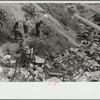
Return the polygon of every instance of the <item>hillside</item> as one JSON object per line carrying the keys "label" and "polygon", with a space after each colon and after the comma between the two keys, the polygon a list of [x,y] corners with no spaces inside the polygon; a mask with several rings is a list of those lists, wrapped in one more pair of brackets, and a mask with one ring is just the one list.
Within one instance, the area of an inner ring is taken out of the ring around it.
{"label": "hillside", "polygon": [[[100,15],[99,13],[100,5],[92,4],[81,4],[77,3],[73,4],[69,4],[43,3],[39,4],[25,3],[12,3],[6,4],[0,3],[0,25],[1,23],[0,30],[0,70],[1,68],[0,75],[0,81],[9,81],[28,82],[33,81],[31,82],[37,81],[35,82],[46,81],[50,81],[49,78],[50,78],[54,81],[54,80],[66,82],[71,81],[77,82],[78,81],[91,81],[95,80],[95,81],[99,80],[100,81],[99,77],[100,71],[99,73],[100,67],[100,51],[99,53],[100,47],[100,34],[96,29],[100,28],[93,28],[95,26],[100,25]],[[17,31],[22,34],[22,41],[19,36],[17,43],[14,38],[15,38],[15,35],[13,29],[13,27],[17,21],[19,23],[19,27]],[[27,17],[29,20],[29,32],[28,36],[25,36],[23,26],[23,22],[24,22]],[[40,24],[39,29],[39,35],[36,34],[36,24],[40,22],[41,22],[42,19],[42,24]],[[30,46],[30,53],[32,53],[32,55],[28,54],[27,53],[27,46]],[[91,29],[90,25],[91,23],[93,25]],[[78,18],[82,18],[79,21]],[[52,79],[52,78],[53,76],[55,80]],[[73,8],[70,10],[71,6]],[[6,57],[6,54],[8,58],[4,58]],[[22,45],[19,43],[23,43]],[[98,78],[97,80],[95,79]]]}
{"label": "hillside", "polygon": [[[46,25],[50,27],[52,32],[51,31],[50,37],[47,38],[43,35],[42,34],[39,38],[33,37],[35,36],[31,37],[31,36],[27,39],[26,40],[30,39],[30,37],[32,41],[36,41],[37,39],[37,42],[41,42],[38,40],[44,41],[42,42],[48,43],[44,45],[45,48],[47,44],[49,46],[46,49],[49,47],[50,47],[49,50],[50,51],[46,50],[48,52],[55,52],[55,51],[59,53],[63,50],[65,51],[68,47],[68,45],[69,43],[73,45],[75,44],[75,45],[78,45],[76,44],[75,43],[75,40],[70,36],[70,32],[63,28],[63,26],[59,24],[59,22],[49,14],[48,13],[48,18],[46,18],[43,16],[45,11],[42,8],[35,4],[32,5],[32,6],[37,8],[40,14],[38,19],[38,17],[35,17],[34,20],[31,16],[30,20],[31,24],[30,32],[32,33],[33,36],[35,34],[34,29],[35,23],[39,21],[41,19],[43,20]],[[13,40],[14,34],[12,33],[12,29],[15,22],[15,21],[19,21],[20,23],[20,29],[23,34],[23,30],[22,23],[25,18],[25,13],[26,12],[22,11],[22,6],[26,5],[28,4],[0,4],[0,8],[4,10],[6,12],[5,21],[3,21],[4,26],[3,27],[4,30],[1,31],[5,32],[2,34],[4,35],[2,39],[0,39],[1,42],[0,43],[2,43],[7,42],[4,40],[8,40],[7,41],[12,43],[14,42]],[[40,47],[43,53],[44,49],[43,47],[43,51],[41,47]],[[9,39],[5,39],[7,38],[9,37]],[[52,38],[52,42],[51,40]]]}
{"label": "hillside", "polygon": [[[17,44],[14,40],[14,36],[13,27],[16,21],[17,22],[18,20],[19,24],[19,31],[22,33],[24,42],[23,41],[24,48],[28,43],[29,45],[31,44],[34,49],[34,52],[36,56],[42,57],[42,59],[50,56],[54,56],[57,54],[63,53],[70,48],[68,47],[71,46],[76,46],[78,45],[70,34],[70,33],[67,29],[63,27],[63,25],[59,23],[57,19],[56,19],[51,15],[45,11],[39,6],[36,4],[19,4],[15,3],[7,4],[2,4],[1,2],[0,7],[0,20],[3,25],[4,26],[0,27],[0,67],[2,69],[0,73],[1,77],[1,81],[12,81],[12,78],[14,82],[15,81],[21,81],[20,79],[13,79],[17,69],[17,67],[14,72],[14,68],[7,68],[7,64],[6,66],[3,61],[3,58],[8,52],[13,56],[11,57],[17,61],[16,56],[17,58],[21,55],[20,54],[16,52],[19,52],[19,44],[20,40]],[[23,26],[23,22],[25,19],[26,14],[29,18],[30,25],[29,32],[30,30],[28,38],[26,38],[24,33]],[[35,24],[40,21],[41,19],[43,22],[43,23],[40,27],[40,35],[38,38],[36,35]],[[23,76],[23,72],[26,71],[25,75],[28,73],[26,69],[21,68],[21,73]],[[14,66],[21,66],[19,62],[18,65],[14,64],[16,65]],[[20,75],[19,77],[21,78],[22,76]],[[35,13],[33,12],[31,11],[35,11]],[[8,78],[9,76],[10,80]],[[14,62],[16,61],[11,61]]]}

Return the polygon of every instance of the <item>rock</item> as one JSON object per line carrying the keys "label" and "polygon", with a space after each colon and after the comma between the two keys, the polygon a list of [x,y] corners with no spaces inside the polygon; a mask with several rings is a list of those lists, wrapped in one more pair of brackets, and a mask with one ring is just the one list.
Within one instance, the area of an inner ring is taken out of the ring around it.
{"label": "rock", "polygon": [[14,73],[15,69],[11,68],[9,68],[9,71],[7,76],[10,77],[12,77]]}
{"label": "rock", "polygon": [[36,75],[40,74],[39,73],[39,70],[37,70],[33,73]]}
{"label": "rock", "polygon": [[44,72],[46,73],[49,72],[49,71],[51,67],[50,66],[49,67],[47,63],[46,65],[45,65],[42,67]]}
{"label": "rock", "polygon": [[43,72],[43,69],[41,67],[37,67],[37,69],[39,72]]}
{"label": "rock", "polygon": [[27,78],[30,74],[25,68],[21,68],[21,73],[26,76],[24,77]]}
{"label": "rock", "polygon": [[9,79],[4,77],[5,76],[0,76],[0,82],[9,82]]}
{"label": "rock", "polygon": [[78,48],[72,48],[71,46],[70,51],[77,52],[78,50]]}

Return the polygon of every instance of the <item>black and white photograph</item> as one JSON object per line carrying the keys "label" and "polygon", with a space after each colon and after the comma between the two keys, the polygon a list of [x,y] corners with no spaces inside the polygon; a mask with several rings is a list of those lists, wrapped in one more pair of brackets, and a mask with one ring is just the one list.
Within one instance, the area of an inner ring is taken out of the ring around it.
{"label": "black and white photograph", "polygon": [[100,3],[0,3],[0,82],[99,82],[100,80]]}

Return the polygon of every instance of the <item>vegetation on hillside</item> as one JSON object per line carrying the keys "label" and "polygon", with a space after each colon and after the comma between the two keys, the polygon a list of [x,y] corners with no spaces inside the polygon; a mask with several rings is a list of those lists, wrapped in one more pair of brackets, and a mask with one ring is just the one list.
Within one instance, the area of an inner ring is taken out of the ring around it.
{"label": "vegetation on hillside", "polygon": [[[0,7],[1,7],[0,14],[1,14],[0,18],[1,22],[2,20],[3,26],[1,24],[0,35],[0,41],[1,45],[0,50],[0,81],[17,81],[21,82],[26,81],[28,82],[33,81],[31,82],[38,81],[36,82],[44,81],[48,79],[53,76],[55,76],[61,80],[62,81],[76,81],[100,81],[99,75],[95,72],[100,70],[100,54],[99,52],[100,40],[98,32],[90,27],[88,27],[84,25],[74,17],[69,15],[66,8],[67,7],[72,4],[60,4],[46,3],[44,4],[40,4],[36,5],[32,4],[13,4],[7,5],[7,9],[4,5],[2,7],[2,3]],[[81,16],[85,18],[95,22],[99,22],[99,14],[93,12],[93,9],[91,10],[90,11],[91,5],[88,6],[89,10],[87,9],[87,5],[79,4],[73,4],[77,8],[80,15]],[[18,21],[20,29],[19,30],[22,34],[23,39],[22,40],[18,38],[18,42],[16,43],[15,44],[14,37],[14,32],[12,32],[13,26],[16,21]],[[23,31],[23,20],[25,20],[25,17],[28,17],[30,22],[29,33],[27,37],[23,36],[25,35]],[[36,32],[36,28],[35,26],[38,21],[39,23],[42,19],[42,23],[39,27],[39,34],[37,37]],[[80,47],[74,47],[75,38],[71,38],[76,36],[74,35],[77,34],[78,36],[77,43],[78,41]],[[26,53],[27,49],[26,48],[27,46],[31,47],[29,49],[33,50],[33,51],[32,55]],[[10,60],[6,59],[6,63],[4,58],[7,54],[8,58],[10,54],[11,57]],[[96,73],[95,79],[94,80],[91,73]],[[43,61],[42,63],[37,61],[37,58]],[[23,48],[20,47],[20,43],[24,43],[21,45]],[[42,11],[38,8],[41,7]],[[37,7],[38,9],[35,8]],[[5,14],[6,11],[6,16]]]}
{"label": "vegetation on hillside", "polygon": [[65,6],[65,4],[63,4],[59,3],[61,4],[57,3],[59,4],[53,3],[42,3],[37,5],[41,6],[47,13],[51,14],[51,15],[55,18],[61,23],[65,25],[66,27],[67,25],[67,19],[68,21],[67,17],[67,13],[65,9],[66,4]]}

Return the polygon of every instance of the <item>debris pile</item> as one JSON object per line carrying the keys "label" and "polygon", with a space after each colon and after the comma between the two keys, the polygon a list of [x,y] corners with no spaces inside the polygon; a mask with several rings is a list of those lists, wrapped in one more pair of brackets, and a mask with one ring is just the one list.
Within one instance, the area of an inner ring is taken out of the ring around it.
{"label": "debris pile", "polygon": [[[22,39],[16,39],[19,41],[17,42],[11,46],[11,43],[10,46],[6,43],[6,50],[4,51],[8,51],[1,57],[2,61],[0,59],[0,81],[12,82],[46,82],[50,81],[55,82],[53,81],[60,82],[83,82],[100,81],[100,33],[96,30],[90,27],[83,27],[86,25],[81,24],[77,19],[76,22],[75,26],[76,28],[76,24],[81,27],[80,31],[75,33],[77,33],[77,37],[76,40],[78,44],[79,42],[79,47],[74,47],[69,43],[68,45],[67,42],[68,40],[60,34],[58,34],[59,31],[55,29],[49,24],[49,20],[46,24],[46,20],[38,20],[32,27],[36,32],[37,33],[33,32],[35,34],[31,37],[28,31],[26,32],[28,35],[24,37],[22,33]],[[28,18],[29,16],[33,17],[36,15],[36,11],[35,7],[31,4],[23,5],[22,9],[28,16],[25,18],[27,19],[25,24],[28,28],[31,24],[27,20],[31,21],[31,19],[34,24],[34,20],[30,18]],[[44,18],[48,18],[49,17],[45,14]],[[44,56],[39,56],[39,53]],[[17,27],[15,28],[21,27],[17,25]],[[41,25],[40,21],[41,22],[43,23]],[[19,31],[16,28],[17,32]],[[73,12],[77,12],[76,10]],[[36,28],[36,24],[37,22],[37,26]],[[70,18],[74,19],[73,17]],[[15,50],[11,50],[14,49],[15,47]],[[74,11],[74,6],[73,9]],[[68,48],[67,50],[65,49]]]}
{"label": "debris pile", "polygon": [[[55,57],[41,58],[37,56],[35,56],[35,60],[29,61],[31,60],[27,59],[28,60],[21,68],[21,64],[19,64],[20,60],[20,58],[19,57],[18,61],[14,62],[12,66],[10,65],[12,63],[10,62],[9,62],[10,64],[6,65],[7,67],[3,69],[1,70],[3,74],[1,75],[5,75],[7,79],[7,81],[30,81],[39,82],[49,80],[49,78],[55,77],[59,79],[64,82],[71,81],[80,81],[78,82],[84,81],[88,82],[89,81],[99,81],[100,69],[100,65],[99,60],[100,62],[100,58],[99,56],[97,57],[96,55],[96,58],[87,54],[86,51],[87,50],[82,50],[79,48],[74,48],[72,47],[64,53],[63,54],[59,54],[55,55]],[[95,54],[96,52],[94,49],[93,53]],[[3,70],[5,70],[5,71],[2,71]],[[6,60],[8,61],[8,59]]]}

